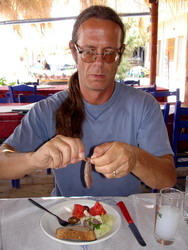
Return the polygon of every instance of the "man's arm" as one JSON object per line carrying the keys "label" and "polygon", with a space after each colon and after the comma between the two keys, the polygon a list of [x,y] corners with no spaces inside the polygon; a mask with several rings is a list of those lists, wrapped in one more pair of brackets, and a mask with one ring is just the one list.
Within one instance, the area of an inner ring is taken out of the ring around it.
{"label": "man's arm", "polygon": [[60,135],[58,135],[53,138],[40,147],[36,152],[32,152],[24,153],[16,152],[14,148],[7,144],[3,144],[0,148],[0,179],[11,179],[20,178],[29,173],[35,170],[41,169],[54,168],[62,168],[67,166],[68,164],[77,162],[83,160],[85,154],[84,147],[80,139],[67,137]]}
{"label": "man's arm", "polygon": [[28,174],[34,170],[36,169],[32,166],[32,163],[30,155],[32,153],[22,153],[16,152],[16,150],[14,148],[7,144],[3,144],[0,148],[0,178],[3,179],[15,179],[20,178],[27,174]]}
{"label": "man's arm", "polygon": [[176,170],[174,164],[173,155],[154,156],[143,150],[138,148],[135,149],[137,155],[137,159],[136,164],[132,171],[132,173],[138,177],[148,186],[155,189],[160,189],[166,187],[172,187],[175,185],[176,181]]}

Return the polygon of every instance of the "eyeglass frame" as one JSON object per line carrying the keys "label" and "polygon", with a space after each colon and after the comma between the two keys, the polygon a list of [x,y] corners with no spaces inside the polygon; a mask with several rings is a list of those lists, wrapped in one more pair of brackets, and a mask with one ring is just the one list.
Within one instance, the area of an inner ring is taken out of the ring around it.
{"label": "eyeglass frame", "polygon": [[[102,55],[102,57],[105,63],[110,64],[114,63],[118,61],[122,55],[122,48],[121,46],[118,50],[117,48],[117,52],[115,49],[110,49],[115,51],[118,56],[118,58],[116,55],[117,60],[116,58],[115,61],[109,63],[105,61],[105,55],[108,53],[98,53],[95,51],[93,51],[95,56],[94,60],[90,62],[85,62],[82,57],[83,52],[87,51],[85,50],[81,50],[79,45],[75,43],[73,44],[76,50],[80,55],[81,53],[81,58],[83,62],[88,63],[92,63],[96,61],[98,55]],[[92,49],[91,50],[92,52]]]}

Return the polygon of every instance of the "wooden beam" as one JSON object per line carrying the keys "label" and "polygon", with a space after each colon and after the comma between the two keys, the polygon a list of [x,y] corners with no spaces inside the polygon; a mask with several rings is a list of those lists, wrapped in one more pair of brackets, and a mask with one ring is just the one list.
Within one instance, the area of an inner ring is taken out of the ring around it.
{"label": "wooden beam", "polygon": [[153,1],[151,0],[152,4],[151,2],[151,42],[150,59],[150,85],[152,85],[156,83],[156,77],[157,53],[157,45],[158,27],[158,1],[154,0]]}
{"label": "wooden beam", "polygon": [[159,1],[157,0],[149,0],[150,5],[152,3],[157,3]]}

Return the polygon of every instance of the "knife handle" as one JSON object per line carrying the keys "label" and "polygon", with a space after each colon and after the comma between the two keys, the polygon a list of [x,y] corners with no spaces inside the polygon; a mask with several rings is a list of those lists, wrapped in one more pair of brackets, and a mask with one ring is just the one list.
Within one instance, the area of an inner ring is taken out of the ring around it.
{"label": "knife handle", "polygon": [[117,204],[120,208],[124,216],[129,224],[133,223],[133,221],[125,205],[122,201],[118,202]]}

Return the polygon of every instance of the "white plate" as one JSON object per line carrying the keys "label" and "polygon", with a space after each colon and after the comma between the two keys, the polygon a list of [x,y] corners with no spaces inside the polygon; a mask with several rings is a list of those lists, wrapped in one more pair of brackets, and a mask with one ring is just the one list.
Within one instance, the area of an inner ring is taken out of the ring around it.
{"label": "white plate", "polygon": [[[112,228],[108,233],[94,241],[83,241],[65,240],[61,240],[56,238],[55,236],[56,228],[61,227],[55,217],[46,212],[45,211],[40,220],[40,225],[43,231],[47,236],[56,241],[61,243],[75,245],[89,245],[98,243],[110,238],[111,237],[117,233],[120,228],[121,224],[121,218],[118,212],[112,207],[111,206],[104,203],[100,202],[101,203],[108,214],[113,215],[114,219],[114,224]],[[85,205],[89,207],[91,207],[97,202],[93,200],[75,199],[74,199],[69,201],[60,203],[55,205],[49,209],[52,212],[56,214],[60,217],[65,220],[69,220],[67,219],[72,216],[72,212],[74,207],[74,204],[78,204]]]}

